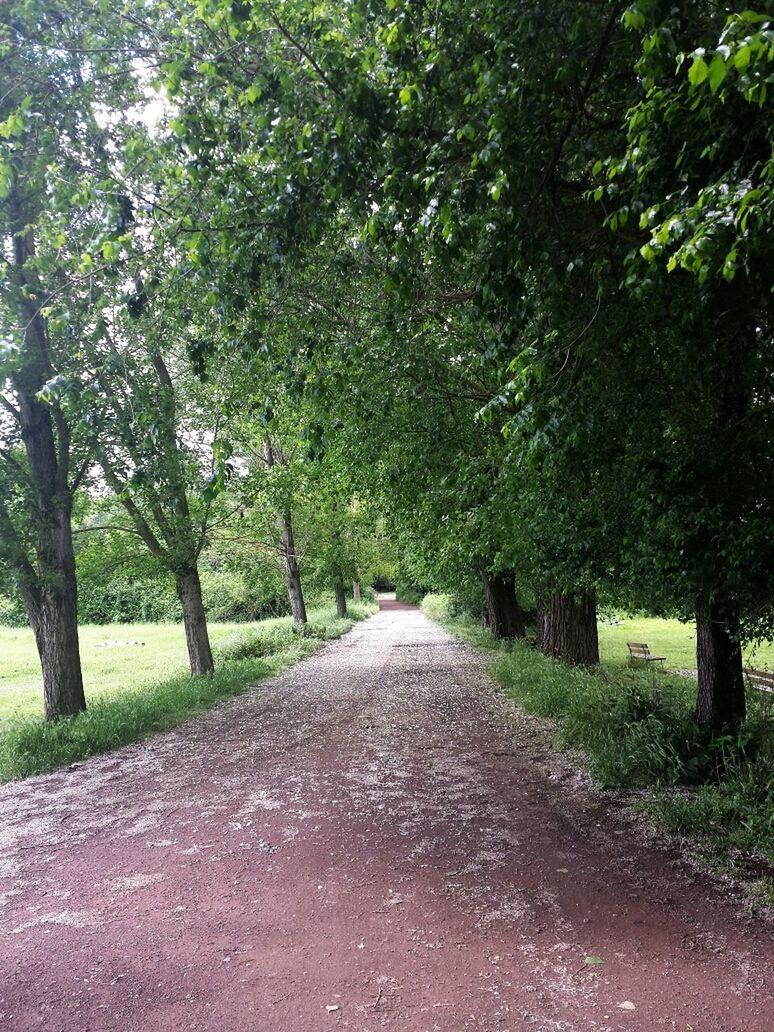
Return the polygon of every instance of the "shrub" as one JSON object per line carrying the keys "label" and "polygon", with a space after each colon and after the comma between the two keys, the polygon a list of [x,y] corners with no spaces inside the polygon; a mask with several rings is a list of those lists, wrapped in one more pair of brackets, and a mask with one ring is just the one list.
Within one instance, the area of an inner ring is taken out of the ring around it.
{"label": "shrub", "polygon": [[79,581],[78,609],[80,622],[94,624],[151,622],[179,622],[182,618],[182,612],[171,577],[136,578],[114,574],[102,580],[89,577]]}
{"label": "shrub", "polygon": [[23,627],[27,625],[27,618],[19,599],[4,596],[0,596],[0,625],[11,627]]}
{"label": "shrub", "polygon": [[240,573],[224,570],[210,570],[204,569],[201,574],[203,599],[208,618],[214,621],[231,622],[250,622],[286,615],[290,607],[284,583],[281,578],[270,571],[264,576],[245,577]]}
{"label": "shrub", "polygon": [[449,594],[430,593],[424,596],[421,603],[421,607],[424,614],[430,618],[439,622],[446,622],[452,619],[456,615],[455,608],[455,601],[453,596]]}

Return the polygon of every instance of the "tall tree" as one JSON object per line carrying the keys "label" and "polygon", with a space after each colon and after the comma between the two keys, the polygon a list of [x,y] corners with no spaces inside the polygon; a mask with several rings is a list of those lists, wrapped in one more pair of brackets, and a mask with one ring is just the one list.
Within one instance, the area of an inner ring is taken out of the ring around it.
{"label": "tall tree", "polygon": [[[88,12],[76,20],[70,5],[21,0],[4,4],[0,17],[0,232],[2,243],[0,398],[2,409],[0,460],[0,548],[7,566],[13,571],[36,640],[43,673],[45,715],[48,719],[76,713],[85,708],[77,629],[77,596],[71,525],[73,496],[87,471],[90,458],[78,426],[78,336],[86,331],[90,306],[87,268],[77,270],[83,251],[114,233],[118,199],[105,184],[104,134],[97,121],[98,106],[116,99],[110,76],[117,76],[124,56],[117,52],[107,57],[100,25]],[[120,104],[131,101],[133,78],[125,61]],[[102,187],[94,185],[101,173]]]}

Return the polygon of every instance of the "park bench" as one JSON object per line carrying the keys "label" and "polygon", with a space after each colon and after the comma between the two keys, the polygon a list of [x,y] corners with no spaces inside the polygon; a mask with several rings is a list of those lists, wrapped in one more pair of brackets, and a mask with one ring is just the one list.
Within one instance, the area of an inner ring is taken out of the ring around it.
{"label": "park bench", "polygon": [[757,670],[749,668],[744,668],[744,674],[751,686],[766,692],[774,693],[774,671]]}
{"label": "park bench", "polygon": [[646,643],[627,642],[627,646],[629,653],[629,663],[633,664],[638,661],[646,663],[657,662],[661,662],[662,668],[666,657],[653,656],[650,652],[649,647]]}

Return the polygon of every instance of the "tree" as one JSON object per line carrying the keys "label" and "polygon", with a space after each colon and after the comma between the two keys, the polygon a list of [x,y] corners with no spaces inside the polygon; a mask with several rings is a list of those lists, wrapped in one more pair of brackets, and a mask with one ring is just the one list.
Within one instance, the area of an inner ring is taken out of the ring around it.
{"label": "tree", "polygon": [[[155,294],[139,275],[125,304],[99,323],[90,348],[91,391],[95,451],[102,474],[129,517],[134,531],[159,563],[173,575],[182,609],[191,673],[197,675],[211,672],[214,667],[203,601],[198,564],[216,514],[212,511],[227,475],[228,449],[221,443],[222,419],[216,396],[211,391],[205,401],[190,374],[187,357],[175,343],[172,318],[178,314],[168,289]],[[174,283],[177,272],[173,267],[168,274]]]}
{"label": "tree", "polygon": [[[629,116],[626,155],[600,166],[611,186],[598,186],[598,196],[609,199],[617,223],[638,218],[644,241],[629,260],[629,289],[655,306],[677,293],[690,316],[679,313],[681,338],[675,345],[673,361],[692,390],[671,408],[668,429],[684,460],[674,474],[677,514],[671,536],[682,560],[671,591],[696,609],[699,682],[695,715],[698,723],[711,729],[736,724],[744,718],[745,702],[740,641],[743,636],[770,634],[774,625],[770,572],[772,559],[769,511],[774,501],[774,486],[770,458],[774,430],[770,383],[774,368],[772,204],[772,119],[763,113],[772,107],[774,27],[769,15],[749,10],[734,13],[710,4],[692,4],[689,16],[647,2],[632,5],[626,19],[643,44],[639,65],[643,95]],[[690,513],[677,501],[690,488]]]}
{"label": "tree", "polygon": [[[95,113],[98,103],[110,100],[114,93],[103,77],[105,69],[93,19],[86,15],[76,24],[68,7],[21,0],[4,5],[0,27],[0,230],[3,273],[0,306],[4,332],[0,346],[0,398],[3,413],[0,436],[0,550],[14,577],[35,636],[43,673],[44,711],[48,719],[77,713],[85,708],[77,629],[77,594],[71,525],[73,497],[89,468],[89,455],[79,429],[77,367],[74,354],[89,312],[88,283],[73,275],[85,240],[97,245],[115,230],[116,196],[93,188],[95,156],[101,136]],[[125,67],[122,102],[131,96],[133,78]],[[114,54],[108,59],[115,76],[121,59]]]}

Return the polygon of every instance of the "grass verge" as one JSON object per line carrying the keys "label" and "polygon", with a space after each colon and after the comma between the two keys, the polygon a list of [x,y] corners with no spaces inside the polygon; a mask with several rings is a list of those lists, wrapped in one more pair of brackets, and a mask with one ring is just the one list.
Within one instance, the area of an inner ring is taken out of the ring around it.
{"label": "grass verge", "polygon": [[692,848],[708,867],[744,878],[767,903],[774,903],[774,697],[754,690],[748,696],[748,720],[733,734],[714,735],[701,731],[692,720],[695,684],[691,679],[604,663],[597,670],[571,669],[523,644],[498,642],[471,617],[454,613],[445,596],[427,596],[422,606],[427,616],[443,624],[451,633],[493,653],[491,671],[497,681],[526,711],[556,720],[560,743],[583,753],[589,771],[600,787],[631,790],[633,807]]}
{"label": "grass verge", "polygon": [[194,678],[187,674],[177,674],[165,680],[97,697],[84,714],[48,723],[39,718],[20,717],[6,722],[0,733],[0,780],[7,781],[48,772],[94,754],[106,752],[177,725],[221,700],[241,693],[263,680],[275,675],[316,650],[322,642],[336,638],[350,630],[354,623],[374,613],[376,606],[362,604],[349,606],[349,616],[343,619],[336,617],[334,609],[312,612],[308,625],[296,629],[289,618],[269,620],[223,639],[216,648],[216,672],[211,675]]}

